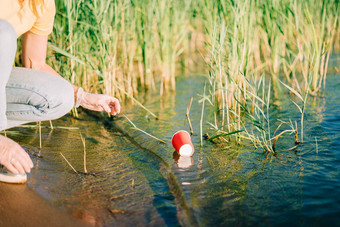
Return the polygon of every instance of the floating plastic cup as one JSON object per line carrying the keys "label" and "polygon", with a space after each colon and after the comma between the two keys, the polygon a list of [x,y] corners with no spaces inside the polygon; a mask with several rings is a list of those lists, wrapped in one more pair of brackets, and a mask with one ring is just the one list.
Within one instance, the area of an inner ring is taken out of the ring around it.
{"label": "floating plastic cup", "polygon": [[190,134],[186,131],[184,130],[180,130],[173,135],[172,140],[172,144],[174,148],[175,148],[179,155],[184,156],[192,156],[194,152],[194,148],[192,143],[191,140]]}

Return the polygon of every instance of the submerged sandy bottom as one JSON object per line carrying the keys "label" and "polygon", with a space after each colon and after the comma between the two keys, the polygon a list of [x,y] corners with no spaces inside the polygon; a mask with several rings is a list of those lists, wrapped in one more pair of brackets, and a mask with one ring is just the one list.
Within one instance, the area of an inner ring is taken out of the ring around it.
{"label": "submerged sandy bottom", "polygon": [[20,184],[14,185],[12,184],[0,183],[0,226],[86,226],[86,224],[74,218],[70,215],[63,211],[52,206],[44,199],[35,192],[29,188],[26,184]]}

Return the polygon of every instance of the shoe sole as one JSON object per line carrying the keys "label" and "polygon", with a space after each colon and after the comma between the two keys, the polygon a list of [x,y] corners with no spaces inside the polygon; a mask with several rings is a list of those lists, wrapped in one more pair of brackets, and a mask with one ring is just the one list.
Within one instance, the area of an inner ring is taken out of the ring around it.
{"label": "shoe sole", "polygon": [[0,182],[2,182],[14,184],[23,184],[27,182],[27,176],[24,172],[24,174],[20,174],[4,173],[0,173]]}

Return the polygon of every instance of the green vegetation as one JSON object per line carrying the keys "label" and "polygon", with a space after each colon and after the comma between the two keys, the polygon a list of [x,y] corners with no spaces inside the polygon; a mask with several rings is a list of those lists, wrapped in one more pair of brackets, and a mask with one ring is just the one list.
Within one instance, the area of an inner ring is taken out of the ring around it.
{"label": "green vegetation", "polygon": [[[175,90],[175,76],[199,66],[193,66],[191,59],[197,59],[198,54],[205,63],[205,73],[209,73],[209,82],[204,99],[217,107],[214,126],[216,133],[210,140],[221,139],[225,140],[232,135],[238,139],[247,138],[269,151],[273,151],[273,141],[279,138],[270,133],[269,111],[270,99],[289,92],[299,98],[294,103],[301,113],[300,136],[303,135],[303,122],[304,108],[309,95],[316,96],[324,89],[329,59],[334,48],[339,51],[340,45],[338,41],[340,37],[338,14],[340,15],[338,1],[258,0],[199,0],[195,1],[171,0],[110,0],[72,1],[56,0],[57,10],[54,31],[50,38],[48,60],[53,67],[73,83],[91,92],[103,92],[117,97],[121,100],[128,98],[137,98],[140,92],[148,91],[157,93],[161,95],[169,90]],[[288,131],[297,135],[297,126],[287,120]]]}
{"label": "green vegetation", "polygon": [[[175,89],[176,66],[179,58],[183,53],[188,31],[189,21],[191,14],[189,10],[191,5],[191,1],[166,1],[158,0],[132,1],[128,0],[118,1],[62,1],[56,0],[58,10],[55,22],[55,28],[51,38],[50,48],[55,57],[50,59],[50,63],[72,82],[94,92],[102,92],[116,96],[121,99],[137,96],[141,90],[151,90],[160,94],[171,89]],[[160,82],[160,86],[156,89],[156,82]]]}
{"label": "green vegetation", "polygon": [[[212,103],[218,104],[218,121],[213,125],[218,134],[211,138],[234,134],[234,132],[244,132],[236,136],[249,139],[269,152],[275,151],[275,144],[277,140],[283,133],[277,135],[271,134],[269,111],[271,97],[278,98],[282,92],[289,92],[297,97],[298,101],[294,102],[301,114],[301,141],[303,141],[303,123],[305,107],[308,95],[316,96],[325,85],[325,81],[329,58],[332,52],[334,42],[339,35],[339,27],[338,20],[339,10],[336,2],[287,0],[283,1],[252,0],[242,1],[209,1],[202,1],[200,6],[204,27],[206,31],[205,38],[210,55],[208,60]],[[295,142],[299,143],[297,126],[290,122],[286,122],[279,125],[289,127],[282,132],[295,133]]]}

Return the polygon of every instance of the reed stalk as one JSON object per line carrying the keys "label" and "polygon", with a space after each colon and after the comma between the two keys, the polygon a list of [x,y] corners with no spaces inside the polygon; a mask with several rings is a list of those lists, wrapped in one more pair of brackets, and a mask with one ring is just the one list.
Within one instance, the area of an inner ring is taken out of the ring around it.
{"label": "reed stalk", "polygon": [[204,108],[206,97],[206,85],[205,83],[203,96],[202,103],[202,108],[200,122],[200,145],[202,148],[203,144],[203,122],[204,112]]}
{"label": "reed stalk", "polygon": [[139,128],[125,115],[123,115],[129,122],[133,127],[134,129],[139,131],[156,140],[164,144],[167,144],[167,142],[165,142],[165,141],[158,138],[150,134]]}
{"label": "reed stalk", "polygon": [[187,107],[186,116],[188,120],[190,130],[190,134],[193,135],[193,130],[189,114],[190,114],[191,104],[192,106],[193,97],[191,97]]}
{"label": "reed stalk", "polygon": [[39,136],[39,147],[41,150],[42,146],[42,138],[41,125],[41,121],[38,122]]}
{"label": "reed stalk", "polygon": [[51,130],[55,129],[54,128],[51,120],[49,121]]}
{"label": "reed stalk", "polygon": [[82,135],[80,131],[80,137],[83,145],[83,149],[84,153],[83,151],[84,156],[83,161],[84,159],[83,165],[84,163],[84,173],[87,174],[88,172],[87,173],[86,162],[86,144],[85,140]]}
{"label": "reed stalk", "polygon": [[60,154],[67,163],[76,174],[78,174],[78,173],[75,168],[70,164],[72,163],[69,163],[69,162],[64,155],[60,152]]}

